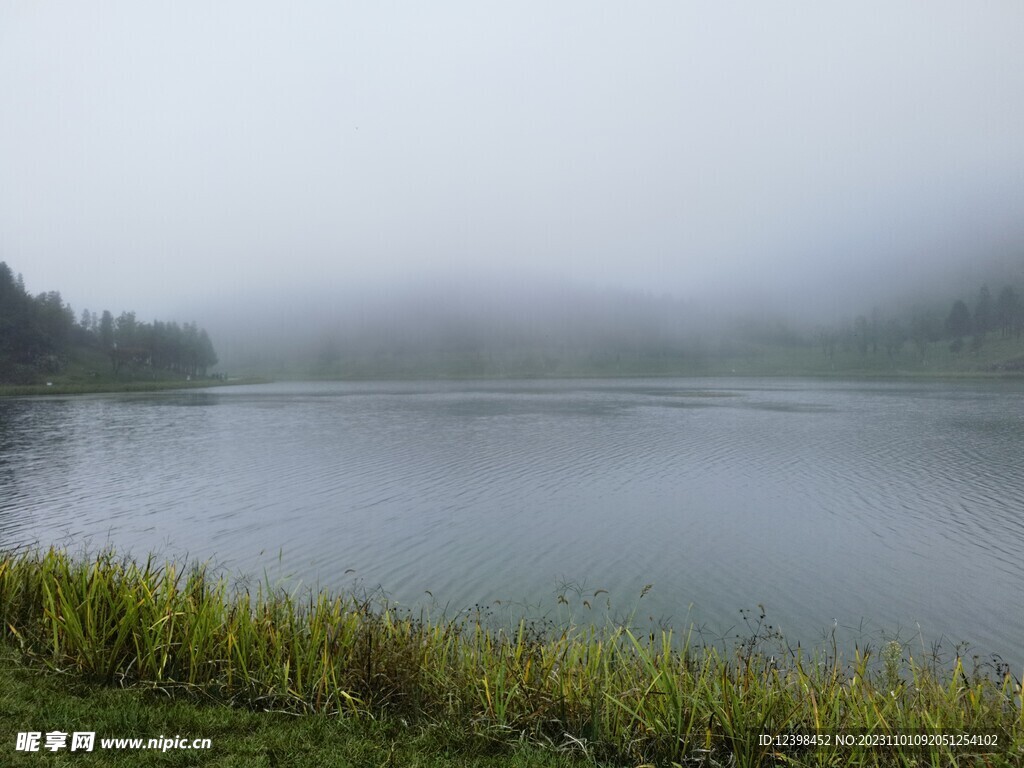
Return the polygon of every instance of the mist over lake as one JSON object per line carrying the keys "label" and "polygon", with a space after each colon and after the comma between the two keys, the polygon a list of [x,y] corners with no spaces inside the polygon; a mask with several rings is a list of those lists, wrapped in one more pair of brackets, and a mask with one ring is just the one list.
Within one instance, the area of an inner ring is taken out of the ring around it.
{"label": "mist over lake", "polygon": [[1024,444],[1024,390],[1019,381],[872,382],[794,379],[634,379],[476,382],[286,383],[150,394],[0,400],[0,546],[108,547],[143,557],[155,549],[167,557],[209,558],[238,578],[337,588],[381,588],[398,603],[451,613],[481,603],[541,615],[567,594],[584,622],[609,600],[613,611],[684,628],[693,622],[709,640],[745,632],[740,610],[761,605],[791,643],[819,643],[836,620],[838,638],[852,646],[896,635],[918,649],[967,641],[973,652],[1021,664],[1024,479],[1018,465]]}

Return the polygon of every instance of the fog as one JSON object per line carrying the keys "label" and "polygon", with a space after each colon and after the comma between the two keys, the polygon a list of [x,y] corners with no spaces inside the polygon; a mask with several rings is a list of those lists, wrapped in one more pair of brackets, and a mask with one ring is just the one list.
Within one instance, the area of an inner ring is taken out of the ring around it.
{"label": "fog", "polygon": [[1024,67],[1020,67],[1024,9],[1019,3],[817,3],[800,5],[647,3],[641,6],[603,3],[292,4],[253,1],[215,3],[5,3],[0,15],[0,252],[33,291],[58,290],[77,309],[134,309],[143,317],[193,317],[209,327],[223,359],[263,342],[319,348],[327,337],[363,328],[374,339],[398,326],[514,336],[547,322],[573,339],[635,319],[634,329],[670,326],[675,338],[700,338],[723,313],[782,313],[799,323],[826,322],[914,292],[975,286],[989,274],[1019,274],[1024,245]]}

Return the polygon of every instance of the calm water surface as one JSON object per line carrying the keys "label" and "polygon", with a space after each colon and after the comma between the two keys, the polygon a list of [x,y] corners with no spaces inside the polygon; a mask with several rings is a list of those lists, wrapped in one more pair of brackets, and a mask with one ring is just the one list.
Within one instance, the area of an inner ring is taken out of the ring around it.
{"label": "calm water surface", "polygon": [[710,639],[746,630],[739,611],[763,603],[770,620],[795,642],[819,643],[836,618],[840,639],[864,643],[895,635],[914,645],[967,641],[981,654],[998,653],[1019,667],[1024,658],[1024,384],[1017,382],[842,383],[799,380],[658,380],[470,383],[292,383],[155,394],[0,400],[0,547],[57,544],[214,559],[232,574],[295,579],[311,585],[381,587],[394,599],[413,606],[431,600],[450,610],[502,600],[545,613],[565,590],[581,620],[604,605],[681,626],[696,623]]}

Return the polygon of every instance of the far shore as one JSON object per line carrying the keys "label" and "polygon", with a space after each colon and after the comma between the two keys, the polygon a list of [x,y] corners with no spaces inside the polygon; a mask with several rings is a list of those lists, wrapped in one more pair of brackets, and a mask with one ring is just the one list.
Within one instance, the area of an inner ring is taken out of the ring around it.
{"label": "far shore", "polygon": [[255,377],[242,378],[204,378],[189,380],[135,380],[117,381],[105,380],[94,382],[62,382],[58,380],[51,383],[21,384],[0,384],[0,397],[55,396],[165,391],[184,389],[195,389],[224,386],[265,383],[270,379]]}
{"label": "far shore", "polygon": [[234,378],[208,378],[189,380],[140,380],[83,382],[79,381],[26,384],[0,384],[0,397],[63,396],[98,394],[141,393],[270,383],[276,381],[354,382],[395,381],[493,381],[498,382],[591,379],[611,380],[645,378],[653,379],[762,378],[878,381],[925,380],[1024,380],[1024,370],[906,370],[880,371],[876,370],[802,371],[783,372],[768,370],[745,369],[732,371],[712,370],[702,372],[688,371],[646,371],[600,372],[584,371],[544,374],[526,372],[503,375],[447,375],[413,374],[332,376],[312,375],[287,375],[282,377],[250,376]]}

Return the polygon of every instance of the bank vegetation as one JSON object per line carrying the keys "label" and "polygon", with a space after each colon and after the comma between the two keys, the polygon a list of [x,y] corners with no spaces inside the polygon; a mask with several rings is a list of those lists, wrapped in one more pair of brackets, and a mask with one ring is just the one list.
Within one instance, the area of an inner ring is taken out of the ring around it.
{"label": "bank vegetation", "polygon": [[[508,627],[493,627],[481,610],[436,619],[353,594],[296,593],[266,585],[238,587],[203,564],[183,566],[151,558],[141,563],[107,551],[88,558],[52,551],[0,554],[0,622],[5,640],[27,661],[75,673],[101,685],[143,686],[249,709],[329,714],[341,718],[394,721],[474,735],[501,745],[527,741],[596,761],[638,765],[1019,765],[1024,758],[1024,724],[1019,679],[1007,668],[977,667],[958,657],[941,664],[898,643],[858,651],[848,660],[827,644],[813,652],[776,644],[762,617],[752,616],[751,636],[731,649],[703,646],[665,630],[640,634],[628,625],[523,621]],[[897,740],[908,734],[946,734],[980,738],[953,746],[936,739],[926,747],[846,746],[836,736],[862,734]],[[786,742],[790,734],[828,735],[829,745],[809,748]]]}

